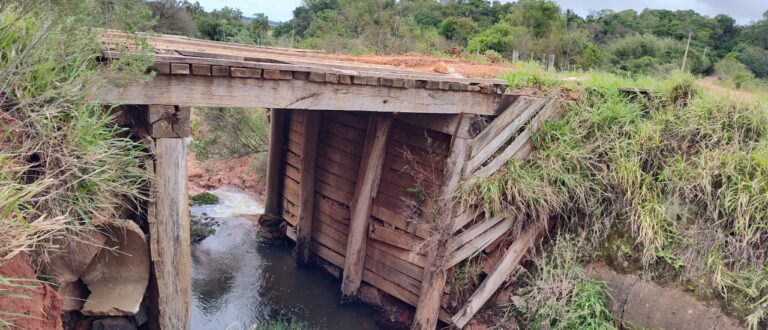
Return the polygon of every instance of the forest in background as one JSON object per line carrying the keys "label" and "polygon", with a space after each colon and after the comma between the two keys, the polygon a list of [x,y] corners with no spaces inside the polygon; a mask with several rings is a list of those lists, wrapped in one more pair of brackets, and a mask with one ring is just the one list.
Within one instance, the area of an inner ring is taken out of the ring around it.
{"label": "forest in background", "polygon": [[227,7],[207,12],[198,2],[168,0],[148,1],[155,20],[157,32],[186,35],[205,39],[275,46],[310,48],[342,53],[387,55],[413,53],[466,57],[473,60],[490,61],[511,61],[515,52],[520,61],[548,61],[550,55],[555,55],[555,67],[561,70],[582,70],[597,69],[630,76],[663,74],[681,68],[689,35],[690,45],[684,70],[696,75],[717,75],[726,86],[736,88],[749,87],[766,88],[768,75],[768,6],[761,20],[741,26],[729,15],[705,16],[691,10],[646,9],[641,12],[601,10],[582,17],[550,0],[524,0],[502,3],[498,1],[474,0],[456,0],[443,3],[431,0],[307,0],[294,10],[292,20],[275,24],[263,13],[244,13],[238,9]]}

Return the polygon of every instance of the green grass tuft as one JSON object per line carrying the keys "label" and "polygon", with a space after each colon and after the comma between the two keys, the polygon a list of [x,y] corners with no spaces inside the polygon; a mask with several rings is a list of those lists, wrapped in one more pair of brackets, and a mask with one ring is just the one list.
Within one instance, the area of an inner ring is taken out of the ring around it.
{"label": "green grass tuft", "polygon": [[203,192],[190,197],[190,205],[211,205],[220,203],[220,198],[217,196],[209,192]]}

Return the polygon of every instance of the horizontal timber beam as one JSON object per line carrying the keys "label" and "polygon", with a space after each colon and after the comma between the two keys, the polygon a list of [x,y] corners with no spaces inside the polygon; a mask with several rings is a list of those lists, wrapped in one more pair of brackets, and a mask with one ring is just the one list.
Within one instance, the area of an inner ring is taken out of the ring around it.
{"label": "horizontal timber beam", "polygon": [[108,104],[175,104],[187,106],[212,106],[317,110],[364,111],[402,113],[465,114],[495,115],[501,102],[501,95],[462,91],[393,88],[381,86],[325,84],[314,83],[309,81],[293,79],[280,80],[262,79],[250,79],[185,75],[159,75],[151,81],[141,84],[134,84],[122,87],[107,84],[97,93],[99,101]]}

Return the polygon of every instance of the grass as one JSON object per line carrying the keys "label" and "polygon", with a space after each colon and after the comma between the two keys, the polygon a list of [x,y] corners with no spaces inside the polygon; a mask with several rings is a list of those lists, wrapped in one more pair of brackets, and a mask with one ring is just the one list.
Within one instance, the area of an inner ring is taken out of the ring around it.
{"label": "grass", "polygon": [[604,284],[600,282],[589,280],[580,265],[577,253],[581,240],[566,236],[556,244],[550,253],[540,258],[534,271],[525,281],[527,285],[523,292],[524,306],[514,306],[526,316],[529,329],[617,329],[611,313],[606,307],[607,297]]}
{"label": "grass", "polygon": [[[568,75],[548,73],[529,68],[508,75],[512,89],[531,89],[554,93],[564,90],[575,93],[577,100],[566,104],[562,116],[545,124],[533,138],[537,152],[527,161],[510,161],[502,172],[466,188],[463,195],[466,202],[485,207],[490,214],[504,211],[523,215],[531,221],[545,221],[554,216],[565,219],[560,230],[591,238],[583,254],[601,251],[627,254],[626,244],[600,249],[613,228],[626,228],[639,271],[649,273],[656,269],[668,269],[671,274],[665,275],[702,296],[713,296],[731,314],[747,320],[754,330],[765,319],[768,299],[768,257],[764,252],[768,247],[768,114],[765,102],[749,104],[701,93],[692,76],[673,73],[663,79],[640,78],[630,79],[602,73],[589,73],[583,81],[562,80]],[[649,97],[628,96],[618,92],[619,87],[645,88],[651,92]]]}
{"label": "grass", "polygon": [[219,197],[209,192],[202,192],[195,195],[190,198],[190,205],[212,205],[221,203]]}
{"label": "grass", "polygon": [[[47,253],[61,247],[60,240],[77,237],[84,232],[98,229],[95,225],[123,218],[126,210],[136,211],[146,196],[145,188],[149,177],[143,165],[148,154],[142,144],[131,139],[126,130],[116,127],[102,104],[93,101],[93,94],[108,78],[126,81],[139,81],[146,78],[144,73],[151,59],[141,53],[109,66],[100,66],[96,60],[100,53],[100,45],[92,25],[99,17],[99,7],[93,1],[67,1],[17,0],[0,4],[0,221],[4,229],[0,233],[0,264],[23,251],[29,251],[34,265],[45,261]],[[0,325],[11,322],[5,315],[0,315]],[[0,277],[0,282],[9,280]]]}

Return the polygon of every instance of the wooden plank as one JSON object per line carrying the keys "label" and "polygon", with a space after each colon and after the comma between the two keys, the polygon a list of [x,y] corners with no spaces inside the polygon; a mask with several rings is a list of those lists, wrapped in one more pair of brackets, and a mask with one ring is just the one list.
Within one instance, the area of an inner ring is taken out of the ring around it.
{"label": "wooden plank", "polygon": [[[510,121],[498,122],[498,125],[493,125],[496,121],[490,125],[485,129],[493,136],[483,141],[475,141],[478,143],[473,143],[471,157],[467,163],[465,171],[470,173],[485,162],[492,156],[532,118],[536,114],[544,107],[546,99],[538,99],[529,104],[522,113],[515,117],[502,115],[499,119],[506,119],[513,118]],[[514,106],[510,111],[517,110]],[[526,99],[521,96],[520,100]]]}
{"label": "wooden plank", "polygon": [[531,152],[522,152],[531,149],[526,149],[526,145],[529,144],[533,133],[537,131],[544,122],[557,114],[560,109],[555,100],[551,100],[549,104],[534,117],[529,124],[523,131],[503,152],[487,165],[475,171],[473,177],[476,179],[490,176],[502,167],[511,158],[521,159],[528,156]]}
{"label": "wooden plank", "polygon": [[345,139],[336,135],[332,132],[326,130],[322,130],[321,133],[321,140],[326,144],[338,150],[340,150],[350,155],[358,157],[362,157],[363,147],[363,140],[351,140]]}
{"label": "wooden plank", "polygon": [[367,257],[365,260],[365,269],[375,273],[378,275],[391,281],[402,288],[403,288],[414,294],[418,294],[421,286],[420,282],[402,273],[382,262],[371,257]]}
{"label": "wooden plank", "polygon": [[323,182],[336,188],[342,192],[350,195],[354,193],[354,189],[355,183],[351,181],[346,178],[342,177],[324,169],[318,164],[316,171],[316,176],[318,180]]}
{"label": "wooden plank", "polygon": [[[494,137],[495,133],[516,118],[530,106],[535,100],[530,97],[520,96],[513,101],[509,106],[472,140],[472,144],[475,146],[483,146]],[[470,156],[473,156],[477,153],[474,149]]]}
{"label": "wooden plank", "polygon": [[154,218],[149,218],[151,252],[157,286],[160,329],[188,329],[190,325],[190,312],[192,288],[191,277],[191,257],[187,183],[187,148],[184,140],[177,138],[160,138],[155,140],[155,161],[156,191],[154,207]]}
{"label": "wooden plank", "polygon": [[503,215],[498,215],[494,217],[489,219],[485,219],[479,223],[464,231],[455,236],[451,241],[448,247],[449,250],[454,251],[472,241],[472,240],[496,225],[506,217]]}
{"label": "wooden plank", "polygon": [[368,258],[372,258],[379,261],[419,282],[420,282],[423,275],[423,268],[413,263],[396,257],[383,250],[378,248],[374,244],[369,244],[366,253]]}
{"label": "wooden plank", "polygon": [[[390,281],[366,269],[363,274],[363,280],[369,283],[373,286],[395,297],[402,301],[414,306],[418,303],[418,296]],[[440,309],[438,318],[444,322],[449,323],[452,317],[443,309]]]}
{"label": "wooden plank", "polygon": [[535,223],[518,236],[507,251],[498,266],[491,272],[467,301],[465,304],[452,318],[454,325],[460,329],[464,327],[498,289],[509,277],[515,269],[529,249],[534,245],[538,237],[545,231],[546,225],[539,223]]}
{"label": "wooden plank", "polygon": [[410,221],[402,215],[402,212],[393,211],[374,203],[371,214],[375,217],[398,228],[422,238],[428,238],[431,234],[429,230],[425,225],[421,225],[415,222]]}
{"label": "wooden plank", "polygon": [[262,69],[249,68],[231,67],[230,69],[230,73],[231,77],[238,78],[260,78],[262,73]]}
{"label": "wooden plank", "polygon": [[353,194],[343,191],[339,189],[334,186],[321,181],[317,181],[316,184],[318,192],[327,197],[340,203],[345,204],[350,204],[353,198]]}
{"label": "wooden plank", "polygon": [[378,184],[383,166],[385,150],[392,122],[392,118],[372,114],[367,134],[362,160],[358,174],[358,178],[351,207],[351,221],[343,276],[342,285],[342,295],[347,298],[354,296],[359,288],[363,274],[368,225],[374,198],[378,189]]}
{"label": "wooden plank", "polygon": [[367,129],[367,117],[364,115],[351,112],[332,111],[327,115],[330,119],[332,121],[338,122],[352,127],[364,131]]}
{"label": "wooden plank", "polygon": [[344,264],[345,257],[340,254],[335,252],[329,248],[324,246],[316,240],[312,240],[312,249],[318,256],[336,266],[341,268]]}
{"label": "wooden plank", "polygon": [[472,138],[476,136],[480,128],[479,119],[475,118],[468,120],[462,120],[462,115],[448,115],[406,113],[397,115],[396,119],[412,125],[432,130],[450,135],[455,135],[462,138]]}
{"label": "wooden plank", "polygon": [[406,232],[386,227],[374,222],[369,227],[369,238],[375,239],[410,251],[417,251],[424,244],[424,240]]}
{"label": "wooden plank", "polygon": [[312,112],[306,114],[303,130],[305,138],[305,142],[302,146],[302,152],[300,170],[301,178],[299,191],[300,195],[299,209],[297,229],[296,258],[297,262],[302,265],[309,263],[310,253],[310,243],[312,235],[312,229],[315,189],[315,177],[317,145],[321,116],[321,112]]}
{"label": "wooden plank", "polygon": [[446,268],[450,268],[463,261],[479,253],[488,246],[495,242],[497,239],[505,234],[513,227],[515,220],[513,219],[504,219],[480,235],[476,237],[463,246],[459,247],[451,254],[449,259],[445,266]]}
{"label": "wooden plank", "polygon": [[192,64],[191,67],[192,74],[194,75],[211,76],[212,74],[211,67],[210,65],[198,64]]}
{"label": "wooden plank", "polygon": [[368,244],[378,250],[385,252],[385,253],[405,262],[415,265],[421,269],[422,269],[422,274],[418,275],[417,279],[420,279],[423,274],[423,268],[426,263],[426,256],[403,249],[397,247],[386,243],[374,240],[370,240]]}
{"label": "wooden plank", "polygon": [[319,148],[319,153],[324,155],[325,157],[338,163],[346,165],[351,167],[357,169],[359,164],[361,160],[360,157],[349,153],[343,150],[336,148],[324,142],[321,137]]}
{"label": "wooden plank", "polygon": [[[190,70],[190,64],[178,63],[172,63],[170,64],[171,74],[176,75],[188,75],[191,73]],[[147,103],[150,104],[168,104],[166,103]]]}
{"label": "wooden plank", "polygon": [[280,213],[281,185],[282,181],[286,142],[287,138],[285,129],[288,119],[288,110],[271,109],[270,112],[270,128],[269,149],[268,153],[265,196],[265,204],[264,202],[265,211],[264,216],[278,216]]}
{"label": "wooden plank", "polygon": [[[441,308],[441,301],[447,278],[447,269],[444,265],[444,260],[447,253],[445,247],[452,235],[451,231],[440,231],[436,239],[434,247],[429,251],[422,281],[422,285],[416,312],[411,329],[432,330],[436,328]],[[456,138],[451,153],[445,173],[447,179],[441,188],[439,209],[448,228],[453,228],[452,220],[454,219],[453,208],[453,196],[457,188],[462,175],[467,156],[468,141],[466,139]]]}
{"label": "wooden plank", "polygon": [[330,84],[319,84],[302,80],[245,79],[186,75],[159,75],[151,81],[141,84],[131,84],[124,86],[109,83],[102,85],[95,95],[100,102],[111,104],[176,104],[185,106],[267,108],[322,110],[359,111],[414,113],[445,113],[452,114],[465,113],[485,115],[494,115],[501,100],[500,96],[472,92],[427,90],[421,89],[402,89],[374,86],[331,84],[332,88],[326,87]]}

